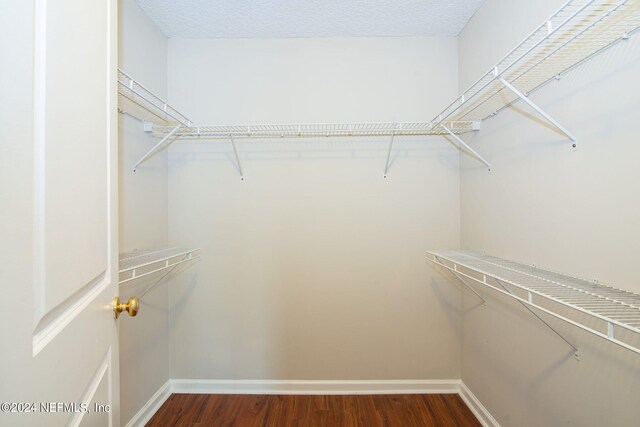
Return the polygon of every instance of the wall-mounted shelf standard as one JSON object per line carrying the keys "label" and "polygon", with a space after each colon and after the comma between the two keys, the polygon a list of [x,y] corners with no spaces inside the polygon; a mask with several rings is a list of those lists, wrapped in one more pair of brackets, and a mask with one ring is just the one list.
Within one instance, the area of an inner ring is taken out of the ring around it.
{"label": "wall-mounted shelf standard", "polygon": [[503,294],[520,302],[564,340],[577,352],[577,348],[536,313],[543,313],[564,321],[636,353],[640,354],[640,294],[615,288],[526,265],[490,256],[464,251],[434,251],[429,253],[427,260],[451,272],[465,285],[486,302],[467,281],[467,279],[481,286]]}
{"label": "wall-mounted shelf standard", "polygon": [[460,96],[430,122],[435,126],[444,121],[481,121],[496,114],[516,101],[521,99],[570,139],[575,147],[575,136],[528,98],[529,94],[536,90],[616,43],[627,39],[640,28],[640,0],[571,0],[535,30]]}
{"label": "wall-mounted shelf standard", "polygon": [[140,278],[171,269],[181,264],[198,259],[200,256],[200,249],[169,248],[144,250],[120,254],[119,260],[119,284],[121,285]]}

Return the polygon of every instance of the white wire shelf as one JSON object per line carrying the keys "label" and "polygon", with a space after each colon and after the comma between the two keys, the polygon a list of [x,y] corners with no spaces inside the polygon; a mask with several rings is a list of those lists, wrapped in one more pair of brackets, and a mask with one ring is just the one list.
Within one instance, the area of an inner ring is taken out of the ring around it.
{"label": "white wire shelf", "polygon": [[[480,127],[480,121],[447,121],[435,126],[427,122],[413,122],[341,123],[285,124],[226,125],[206,126],[181,126],[173,135],[178,138],[185,139],[221,139],[228,140],[232,138],[238,139],[287,138],[342,137],[411,136],[442,135],[448,134],[443,125],[456,134],[478,131]],[[164,136],[174,130],[175,126],[153,126],[153,132],[158,136]]]}
{"label": "white wire shelf", "polygon": [[[640,0],[570,0],[461,95],[429,122],[399,123],[364,123],[282,124],[194,126],[189,119],[119,69],[118,84],[121,101],[127,100],[151,113],[156,119],[148,130],[161,140],[134,165],[134,169],[154,155],[170,146],[174,141],[182,139],[210,140],[223,139],[231,141],[238,166],[241,170],[234,139],[241,139],[388,136],[392,138],[389,153],[395,136],[441,135],[452,138],[460,151],[467,152],[491,169],[491,163],[463,140],[460,135],[479,130],[481,121],[495,114],[520,99],[527,104],[576,144],[576,137],[528,98],[529,94],[620,41],[627,39],[640,28]],[[384,173],[385,178],[389,167],[389,154]]]}
{"label": "white wire shelf", "polygon": [[[159,121],[164,124],[172,124],[174,125],[181,124],[189,127],[192,123],[189,119],[166,102],[121,70],[118,68],[118,79],[119,109],[126,111],[128,102],[133,103],[134,106],[141,108],[151,115],[152,121]],[[137,116],[133,112],[132,115]]]}
{"label": "white wire shelf", "polygon": [[171,269],[181,264],[200,258],[200,249],[168,248],[143,250],[120,254],[119,259],[119,284],[123,284],[140,278]]}
{"label": "white wire shelf", "polygon": [[[627,291],[531,266],[509,261],[499,258],[466,251],[434,251],[428,253],[428,261],[451,272],[477,295],[484,300],[464,279],[468,279],[482,287],[486,287],[515,299],[528,308],[534,309],[533,313],[542,312],[571,324],[634,352],[640,354],[640,294]],[[538,316],[549,327],[577,351],[577,347],[572,344],[550,325]],[[591,318],[601,320],[602,331],[587,320]],[[624,339],[616,336],[616,329],[629,331],[619,335],[624,335]],[[568,313],[582,313],[588,316],[573,316]]]}
{"label": "white wire shelf", "polygon": [[[495,114],[518,99],[522,99],[551,80],[558,78],[563,74],[621,40],[625,40],[640,28],[640,0],[590,0],[571,0],[535,30],[460,96],[431,121],[435,125],[443,121],[483,120]],[[511,89],[508,85],[512,86],[517,92]]]}
{"label": "white wire shelf", "polygon": [[345,137],[391,137],[384,173],[385,178],[388,171],[391,150],[395,136],[424,136],[435,135],[450,136],[459,141],[460,146],[466,147],[470,152],[476,153],[461,140],[459,135],[480,130],[480,121],[442,121],[436,124],[429,122],[399,122],[351,123],[274,124],[193,126],[189,119],[122,71],[118,69],[119,110],[137,118],[145,123],[145,130],[161,140],[149,149],[133,166],[134,172],[143,163],[153,156],[166,149],[177,140],[226,140],[231,142],[241,178],[244,179],[234,140],[243,139]]}
{"label": "white wire shelf", "polygon": [[447,128],[455,134],[461,134],[480,130],[480,121],[444,121],[435,125],[429,122],[386,122],[364,123],[327,123],[281,124],[223,125],[194,126],[189,119],[166,102],[118,68],[118,88],[121,106],[126,102],[131,102],[151,113],[156,120],[152,120],[153,125],[151,129],[155,136],[164,137],[170,134],[173,139],[221,139],[282,138],[317,137],[395,136],[448,135]]}

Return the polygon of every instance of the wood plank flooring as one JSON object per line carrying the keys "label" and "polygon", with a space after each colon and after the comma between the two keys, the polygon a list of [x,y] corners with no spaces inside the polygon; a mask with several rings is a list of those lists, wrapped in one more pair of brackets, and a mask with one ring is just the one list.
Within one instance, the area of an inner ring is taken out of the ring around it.
{"label": "wood plank flooring", "polygon": [[316,426],[320,427],[335,426],[438,426],[453,427],[482,426],[457,394],[401,395],[220,395],[194,394],[172,394],[148,423],[148,427],[174,426],[179,427],[228,426],[256,427],[261,426]]}

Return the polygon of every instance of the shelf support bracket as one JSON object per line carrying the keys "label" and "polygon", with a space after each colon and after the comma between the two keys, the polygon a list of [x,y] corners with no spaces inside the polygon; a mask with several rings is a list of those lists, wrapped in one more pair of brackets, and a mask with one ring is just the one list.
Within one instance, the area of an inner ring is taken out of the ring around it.
{"label": "shelf support bracket", "polygon": [[243,173],[240,161],[238,155],[234,139],[230,134],[230,141],[232,146],[239,172],[241,180],[243,181],[244,179]]}
{"label": "shelf support bracket", "polygon": [[[481,300],[482,300],[484,306],[487,307],[487,303],[486,299],[479,294],[466,280],[464,280],[460,274],[458,274],[455,267],[457,267],[458,266],[454,265],[454,269],[449,271],[457,277],[464,285],[468,289],[473,293]],[[434,257],[434,260],[440,262],[438,263],[443,263],[436,257]]]}
{"label": "shelf support bracket", "polygon": [[142,294],[141,293],[137,299],[142,300],[145,295],[159,284],[164,278],[170,274],[179,266],[188,261],[191,261],[197,259],[192,256],[193,252],[184,255],[180,261],[176,263],[157,280],[145,289]]}
{"label": "shelf support bracket", "polygon": [[459,136],[454,133],[442,123],[439,125],[452,137],[461,145],[458,148],[462,151],[462,146],[467,151],[471,153],[479,160],[483,163],[491,170],[491,164],[482,156],[476,151],[463,141]]}
{"label": "shelf support bracket", "polygon": [[572,141],[574,142],[573,147],[576,147],[575,140],[576,142],[576,137],[557,121],[553,118],[521,92],[503,78],[500,78],[500,82],[507,88],[510,90],[531,107],[550,123],[554,126],[565,135]]}
{"label": "shelf support bracket", "polygon": [[387,154],[385,167],[383,177],[387,179],[387,176],[390,164],[390,159],[393,145],[395,137],[395,130],[393,134],[392,132],[391,140],[389,145]]}
{"label": "shelf support bracket", "polygon": [[[517,301],[539,320],[544,324],[566,343],[574,350],[574,356],[576,360],[579,360],[579,349],[574,345],[563,335],[552,326],[530,307],[526,304],[519,300]],[[494,279],[505,291],[514,296],[517,296],[499,280],[494,278]],[[529,300],[531,299],[530,293],[528,296]]]}
{"label": "shelf support bracket", "polygon": [[484,306],[487,307],[487,303],[486,299],[481,296],[477,291],[470,286],[468,282],[463,279],[458,273],[454,272],[452,272],[463,284],[481,300],[482,300]]}
{"label": "shelf support bracket", "polygon": [[181,123],[175,127],[152,148],[133,166],[134,173],[140,165],[158,152],[162,150],[167,148],[173,141],[166,143],[173,135],[182,125]]}

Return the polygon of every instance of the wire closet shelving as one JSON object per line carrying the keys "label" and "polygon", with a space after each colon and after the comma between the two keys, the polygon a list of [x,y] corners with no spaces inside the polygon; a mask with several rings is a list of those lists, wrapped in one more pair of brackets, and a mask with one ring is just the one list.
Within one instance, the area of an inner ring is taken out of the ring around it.
{"label": "wire closet shelving", "polygon": [[[118,78],[119,110],[124,112],[126,106],[133,110],[131,114],[138,117],[142,120],[146,120],[152,123],[158,123],[166,125],[175,125],[180,124],[189,127],[192,123],[188,118],[171,106],[163,99],[158,96],[123,71],[118,68]],[[140,109],[144,111],[141,115]]]}
{"label": "wire closet shelving", "polygon": [[121,285],[137,279],[168,270],[170,270],[181,264],[195,260],[200,257],[200,250],[197,248],[193,249],[175,248],[161,248],[163,249],[143,250],[120,254],[119,259],[119,284]]}
{"label": "wire closet shelving", "polygon": [[549,83],[618,42],[626,40],[640,28],[640,0],[571,0],[543,23],[485,74],[431,121],[434,125],[447,120],[455,121],[460,120],[482,121],[496,114],[518,100],[524,101],[571,140],[575,148],[576,137],[568,130],[528,98],[529,94]]}
{"label": "wire closet shelving", "polygon": [[[193,139],[202,138],[210,139],[249,138],[327,137],[387,136],[406,136],[439,135],[447,134],[446,127],[457,134],[475,131],[481,129],[478,121],[447,121],[434,128],[430,122],[410,122],[340,123],[288,124],[269,124],[218,126],[205,126],[183,127],[176,132],[176,137]],[[154,126],[154,131],[164,135],[172,130],[172,126]]]}
{"label": "wire closet shelving", "polygon": [[145,129],[160,137],[172,136],[177,139],[229,139],[314,137],[396,136],[446,135],[449,131],[459,134],[480,130],[479,121],[444,121],[436,126],[430,122],[388,122],[277,124],[219,125],[195,126],[188,118],[120,69],[118,69],[118,90],[120,98],[121,111],[125,111],[124,106],[129,102],[145,110],[152,117],[150,125]]}
{"label": "wire closet shelving", "polygon": [[[391,149],[396,136],[420,136],[449,135],[457,139],[464,133],[479,131],[480,121],[443,121],[435,125],[430,122],[382,122],[360,123],[321,123],[285,124],[221,125],[195,126],[192,121],[121,70],[118,71],[119,110],[145,122],[144,130],[159,138],[159,142],[140,158],[133,166],[134,171],[143,163],[156,154],[165,149],[177,140],[225,140],[231,142],[241,178],[243,177],[242,170],[234,141],[238,139],[355,137],[391,137],[385,169],[385,178],[389,167]],[[473,152],[465,143],[460,143]]]}
{"label": "wire closet shelving", "polygon": [[[640,28],[640,0],[570,0],[536,29],[484,75],[429,122],[407,123],[286,124],[224,125],[195,126],[189,119],[122,71],[118,73],[118,83],[121,103],[131,101],[135,107],[144,109],[153,117],[151,124],[145,125],[145,129],[161,140],[134,165],[134,170],[152,156],[170,146],[177,139],[225,139],[231,142],[238,165],[241,170],[234,139],[303,137],[307,138],[324,137],[391,136],[390,153],[394,136],[419,135],[442,135],[452,138],[460,149],[491,168],[490,162],[463,140],[460,135],[479,130],[481,121],[491,117],[518,100],[522,100],[565,135],[575,148],[577,137],[528,98],[529,94],[549,83],[618,42],[626,40]],[[384,176],[389,166],[388,158]],[[122,105],[121,111],[128,111]]]}
{"label": "wire closet shelving", "polygon": [[[578,347],[537,314],[542,313],[561,320],[634,352],[640,355],[640,294],[565,275],[529,265],[522,264],[491,256],[465,251],[433,251],[428,253],[427,261],[450,272],[486,304],[486,299],[474,288],[487,288],[517,300],[557,334],[578,354]],[[468,280],[477,286],[470,286]]]}

